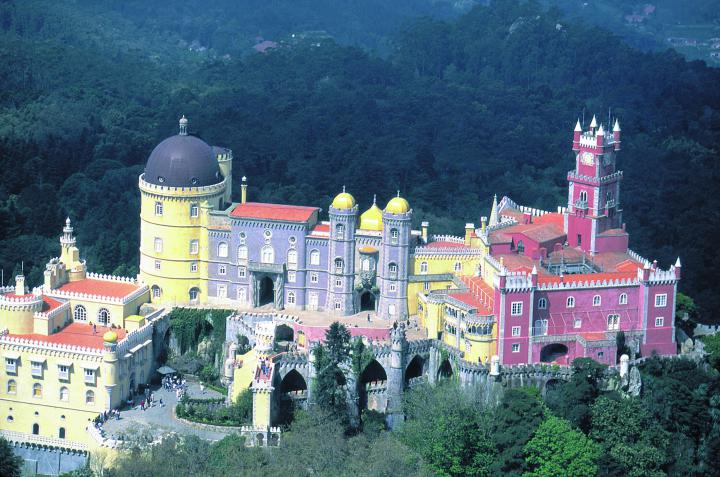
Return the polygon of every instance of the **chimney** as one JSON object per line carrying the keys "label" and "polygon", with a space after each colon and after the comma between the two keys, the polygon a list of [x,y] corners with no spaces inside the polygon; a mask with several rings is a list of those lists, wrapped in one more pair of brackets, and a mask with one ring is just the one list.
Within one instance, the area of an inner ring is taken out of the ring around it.
{"label": "chimney", "polygon": [[484,217],[481,217],[481,232],[484,233],[485,233],[487,225],[487,220],[488,220],[486,216],[482,216]]}
{"label": "chimney", "polygon": [[467,223],[465,226],[465,235],[464,239],[465,245],[469,247],[471,244],[471,238],[474,231],[475,227],[473,223]]}
{"label": "chimney", "polygon": [[424,220],[421,224],[422,240],[424,244],[428,244],[428,234],[429,222]]}
{"label": "chimney", "polygon": [[15,278],[15,295],[16,295],[20,296],[25,295],[25,286],[24,275],[17,275]]}
{"label": "chimney", "polygon": [[247,195],[247,180],[246,176],[242,176],[241,187],[241,204],[245,204],[246,203]]}

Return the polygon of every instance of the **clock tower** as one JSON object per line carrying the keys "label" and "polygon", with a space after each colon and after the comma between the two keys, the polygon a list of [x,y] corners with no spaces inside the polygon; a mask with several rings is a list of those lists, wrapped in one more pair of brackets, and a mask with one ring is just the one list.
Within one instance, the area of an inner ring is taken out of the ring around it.
{"label": "clock tower", "polygon": [[622,171],[616,170],[616,155],[620,148],[620,126],[616,119],[611,134],[607,133],[593,115],[589,129],[584,132],[579,120],[575,126],[572,150],[575,154],[575,169],[568,172],[568,205],[565,217],[565,229],[570,247],[578,247],[591,254],[610,251],[627,251],[627,235],[624,230],[619,199]]}

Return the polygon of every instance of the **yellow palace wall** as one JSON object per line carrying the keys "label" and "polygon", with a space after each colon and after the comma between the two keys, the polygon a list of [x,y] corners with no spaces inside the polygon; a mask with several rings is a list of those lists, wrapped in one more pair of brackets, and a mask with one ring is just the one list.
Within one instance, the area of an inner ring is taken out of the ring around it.
{"label": "yellow palace wall", "polygon": [[[39,435],[58,438],[61,426],[65,429],[65,439],[90,444],[91,440],[85,430],[90,421],[107,406],[107,394],[102,383],[102,357],[30,348],[22,351],[3,345],[0,350],[3,357],[2,382],[0,389],[0,417],[3,429],[31,434],[33,430],[33,424],[39,424]],[[5,356],[20,354],[15,373],[8,373],[5,363]],[[31,359],[44,359],[42,374],[39,378],[31,374]],[[71,363],[68,379],[60,379],[59,365]],[[92,383],[85,383],[85,367],[95,369],[95,376]],[[42,385],[42,393],[40,397],[34,396],[33,387],[36,383]],[[94,402],[86,403],[86,391],[94,392]],[[67,400],[61,400],[61,390],[64,386],[68,391]],[[11,385],[11,381],[15,382],[14,394]]]}
{"label": "yellow palace wall", "polygon": [[117,327],[126,328],[124,321],[125,317],[138,314],[141,305],[148,302],[150,295],[148,290],[124,304],[102,299],[90,299],[70,297],[60,294],[54,295],[51,291],[48,296],[55,296],[69,300],[70,304],[69,312],[72,316],[73,311],[77,305],[81,305],[85,307],[87,315],[87,323],[92,323],[99,324],[99,320],[98,315],[101,308],[107,309],[110,314],[110,323]]}
{"label": "yellow palace wall", "polygon": [[[219,208],[222,204],[226,186],[226,181],[213,186],[194,188],[174,188],[157,186],[146,183],[140,178],[141,202],[140,271],[142,280],[150,287],[157,284],[163,292],[158,299],[151,294],[151,300],[155,303],[188,303],[190,288],[197,287],[200,291],[199,301],[207,301],[208,253],[208,214],[210,210]],[[194,239],[198,241],[198,254],[191,254],[191,243]],[[157,253],[155,249],[155,238],[162,239],[162,250]],[[191,217],[191,207],[194,204],[198,206],[198,217]],[[162,215],[156,214],[156,202],[162,203]],[[191,272],[191,262],[197,262],[197,272]],[[160,269],[155,268],[155,260],[160,260]]]}

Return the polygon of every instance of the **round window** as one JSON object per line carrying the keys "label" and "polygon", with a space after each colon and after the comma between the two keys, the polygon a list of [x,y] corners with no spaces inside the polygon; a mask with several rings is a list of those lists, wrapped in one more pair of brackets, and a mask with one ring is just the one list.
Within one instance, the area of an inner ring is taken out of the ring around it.
{"label": "round window", "polygon": [[13,416],[7,416],[7,422],[13,422],[14,419]]}
{"label": "round window", "polygon": [[245,239],[246,237],[246,236],[245,232],[240,232],[239,236],[241,239]]}
{"label": "round window", "polygon": [[264,235],[266,238],[270,238],[272,236],[272,232],[270,230],[266,230],[264,231]]}
{"label": "round window", "polygon": [[296,242],[296,237],[294,236],[290,236],[289,239],[288,238],[290,244],[295,244]]}
{"label": "round window", "polygon": [[159,183],[163,183],[165,182],[165,178],[162,176],[158,176],[158,181]]}
{"label": "round window", "polygon": [[199,179],[195,177],[194,177],[190,179],[192,180],[191,181],[192,185],[197,185],[199,183]]}

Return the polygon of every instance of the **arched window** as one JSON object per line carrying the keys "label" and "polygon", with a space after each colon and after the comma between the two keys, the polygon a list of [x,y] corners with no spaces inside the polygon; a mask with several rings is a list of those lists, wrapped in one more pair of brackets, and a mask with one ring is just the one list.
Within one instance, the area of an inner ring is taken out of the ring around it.
{"label": "arched window", "polygon": [[74,308],[73,312],[73,316],[74,320],[79,321],[86,321],[87,319],[87,313],[86,308],[82,305],[76,305]]}
{"label": "arched window", "polygon": [[160,298],[161,294],[161,290],[159,286],[158,285],[154,285],[151,287],[153,299],[154,298]]}
{"label": "arched window", "polygon": [[579,199],[582,201],[587,203],[587,191],[581,191],[579,195]]}
{"label": "arched window", "polygon": [[60,400],[63,401],[68,401],[69,399],[69,392],[68,388],[63,386],[63,387],[60,388]]}
{"label": "arched window", "polygon": [[108,309],[104,308],[100,308],[97,315],[98,321],[101,325],[107,326],[110,321],[110,313]]}
{"label": "arched window", "polygon": [[193,202],[190,206],[190,217],[193,218],[197,218],[199,215],[199,209],[198,204],[194,203]]}
{"label": "arched window", "polygon": [[94,391],[90,390],[88,390],[85,395],[85,400],[86,404],[94,404],[95,402],[95,396]]}
{"label": "arched window", "polygon": [[394,228],[393,227],[390,231],[390,234],[391,244],[396,244],[398,243],[399,233],[398,229]]}
{"label": "arched window", "polygon": [[538,301],[538,309],[546,309],[547,307],[547,299],[545,298],[540,298]]}
{"label": "arched window", "polygon": [[296,295],[294,291],[290,291],[288,292],[287,303],[290,305],[294,305],[296,302]]}
{"label": "arched window", "polygon": [[17,384],[15,380],[9,380],[7,383],[7,389],[6,387],[7,394],[16,394],[17,392]]}
{"label": "arched window", "polygon": [[320,252],[317,250],[312,250],[310,254],[310,264],[313,265],[320,265]]}
{"label": "arched window", "polygon": [[420,263],[420,273],[423,274],[427,274],[428,272],[428,262],[424,261]]}
{"label": "arched window", "polygon": [[334,261],[335,269],[335,273],[343,273],[343,262],[342,258],[336,258]]}
{"label": "arched window", "polygon": [[575,300],[574,297],[570,296],[568,296],[566,302],[566,307],[569,308],[574,308],[575,304]]}
{"label": "arched window", "polygon": [[60,427],[59,430],[58,435],[60,439],[65,439],[66,432],[64,427]]}
{"label": "arched window", "polygon": [[155,237],[154,242],[154,249],[156,253],[161,253],[163,250],[163,243],[162,238],[158,237]]}
{"label": "arched window", "polygon": [[189,290],[189,299],[191,303],[194,303],[198,301],[200,292],[198,288],[194,287]]}
{"label": "arched window", "polygon": [[628,302],[628,297],[626,293],[622,293],[619,297],[619,304],[622,305],[626,305]]}
{"label": "arched window", "polygon": [[218,257],[225,258],[228,256],[228,243],[223,241],[218,244],[218,249],[217,254],[218,252]]}
{"label": "arched window", "polygon": [[338,239],[344,239],[345,233],[345,228],[343,224],[337,224],[335,228],[335,237]]}
{"label": "arched window", "polygon": [[462,263],[460,262],[456,262],[454,265],[454,271],[457,272],[461,272],[462,270]]}
{"label": "arched window", "polygon": [[32,394],[34,398],[42,398],[42,385],[39,383],[35,383],[33,386],[33,392]]}
{"label": "arched window", "polygon": [[524,243],[521,239],[517,244],[517,250],[519,254],[524,254],[524,248],[525,250]]}
{"label": "arched window", "polygon": [[601,304],[601,296],[599,295],[595,295],[593,298],[593,306],[600,306]]}
{"label": "arched window", "polygon": [[199,252],[199,241],[197,240],[191,240],[189,246],[189,253],[193,255],[197,255]]}
{"label": "arched window", "polygon": [[362,271],[366,271],[364,272],[370,271],[370,261],[368,258],[364,258],[362,261],[362,266],[361,264],[362,270]]}
{"label": "arched window", "polygon": [[238,260],[247,260],[248,258],[248,248],[244,245],[240,245],[237,250],[237,256]]}
{"label": "arched window", "polygon": [[297,251],[294,249],[292,249],[288,251],[287,260],[288,260],[288,264],[293,264],[293,265],[297,264]]}
{"label": "arched window", "polygon": [[35,423],[34,423],[32,427],[32,434],[37,435],[39,434],[39,424]]}
{"label": "arched window", "polygon": [[261,251],[261,263],[271,264],[274,263],[274,249],[270,246],[264,246]]}

